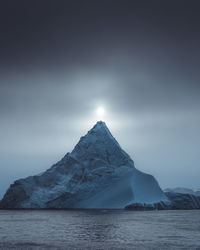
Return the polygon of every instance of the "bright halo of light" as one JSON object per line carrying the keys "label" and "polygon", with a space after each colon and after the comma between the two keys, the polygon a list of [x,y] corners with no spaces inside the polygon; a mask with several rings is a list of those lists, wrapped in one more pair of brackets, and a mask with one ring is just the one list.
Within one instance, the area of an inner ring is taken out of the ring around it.
{"label": "bright halo of light", "polygon": [[104,116],[105,112],[104,108],[102,107],[98,107],[96,111],[97,116],[100,118],[102,118]]}
{"label": "bright halo of light", "polygon": [[103,116],[105,112],[104,108],[102,107],[98,107],[96,112],[97,112],[98,117],[99,116]]}

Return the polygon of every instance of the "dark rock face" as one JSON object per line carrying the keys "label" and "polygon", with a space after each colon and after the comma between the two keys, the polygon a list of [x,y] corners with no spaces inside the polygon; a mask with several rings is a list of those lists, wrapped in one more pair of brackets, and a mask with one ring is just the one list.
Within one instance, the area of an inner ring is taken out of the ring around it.
{"label": "dark rock face", "polygon": [[144,211],[155,210],[162,210],[171,209],[171,207],[170,203],[168,203],[161,201],[162,202],[152,203],[154,204],[138,203],[134,203],[127,206],[124,208],[127,210]]}
{"label": "dark rock face", "polygon": [[138,211],[138,210],[142,211],[153,210],[185,210],[200,209],[200,197],[195,195],[178,193],[170,192],[166,192],[168,193],[165,193],[169,200],[169,202],[165,202],[163,201],[156,203],[151,204],[139,203],[134,203],[129,205],[124,208],[128,210],[133,210]]}
{"label": "dark rock face", "polygon": [[9,206],[12,204],[17,207],[18,203],[22,202],[28,198],[28,197],[22,186],[21,186],[19,182],[15,182],[15,183],[11,185],[9,189],[6,193],[3,200],[1,202],[0,207],[12,208],[14,206]]}
{"label": "dark rock face", "polygon": [[21,180],[18,180],[11,184],[9,189],[8,189],[1,202],[0,203],[0,208],[9,208],[7,209],[13,208],[20,207],[20,203],[23,202],[29,198],[32,192],[31,187],[29,184],[30,182],[31,184],[35,183],[34,177],[28,177],[27,179],[22,182]]}
{"label": "dark rock face", "polygon": [[161,210],[163,206],[161,201],[160,203],[159,203],[150,204],[142,203],[136,203],[129,205],[124,208],[127,210],[143,211],[156,210],[154,209]]}
{"label": "dark rock face", "polygon": [[200,197],[190,194],[171,193],[166,193],[167,197],[172,201],[171,209],[200,209]]}

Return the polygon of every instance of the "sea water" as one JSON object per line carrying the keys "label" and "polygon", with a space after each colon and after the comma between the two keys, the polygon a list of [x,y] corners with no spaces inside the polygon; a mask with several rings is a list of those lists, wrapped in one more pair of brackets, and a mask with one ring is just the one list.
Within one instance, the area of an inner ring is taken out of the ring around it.
{"label": "sea water", "polygon": [[0,249],[79,249],[171,249],[200,249],[200,210],[186,211],[140,211],[106,210],[0,210]]}

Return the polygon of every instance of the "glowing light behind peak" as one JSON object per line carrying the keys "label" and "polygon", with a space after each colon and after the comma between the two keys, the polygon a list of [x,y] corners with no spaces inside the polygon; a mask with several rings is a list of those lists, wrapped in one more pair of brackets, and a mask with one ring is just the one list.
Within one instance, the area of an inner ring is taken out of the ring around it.
{"label": "glowing light behind peak", "polygon": [[105,113],[105,109],[101,106],[97,108],[96,113],[98,118],[102,119],[103,118]]}

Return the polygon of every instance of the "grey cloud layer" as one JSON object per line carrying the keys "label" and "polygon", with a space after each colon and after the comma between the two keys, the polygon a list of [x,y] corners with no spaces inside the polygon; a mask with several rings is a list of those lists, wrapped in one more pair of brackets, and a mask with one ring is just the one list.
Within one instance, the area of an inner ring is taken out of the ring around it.
{"label": "grey cloud layer", "polygon": [[192,187],[199,187],[199,158],[200,98],[200,75],[199,71],[200,45],[200,37],[199,32],[200,22],[198,1],[169,1],[165,2],[155,1],[80,1],[76,3],[72,1],[47,1],[10,1],[3,4],[0,10],[1,37],[0,44],[0,138],[0,156],[1,160],[0,171],[0,191],[1,195],[14,179],[42,171],[72,149],[75,144],[82,135],[90,129],[90,122],[96,119],[95,110],[98,105],[104,105],[107,112],[107,118],[117,125],[112,127],[111,131],[135,161],[138,168],[155,175],[163,187],[183,186]]}

